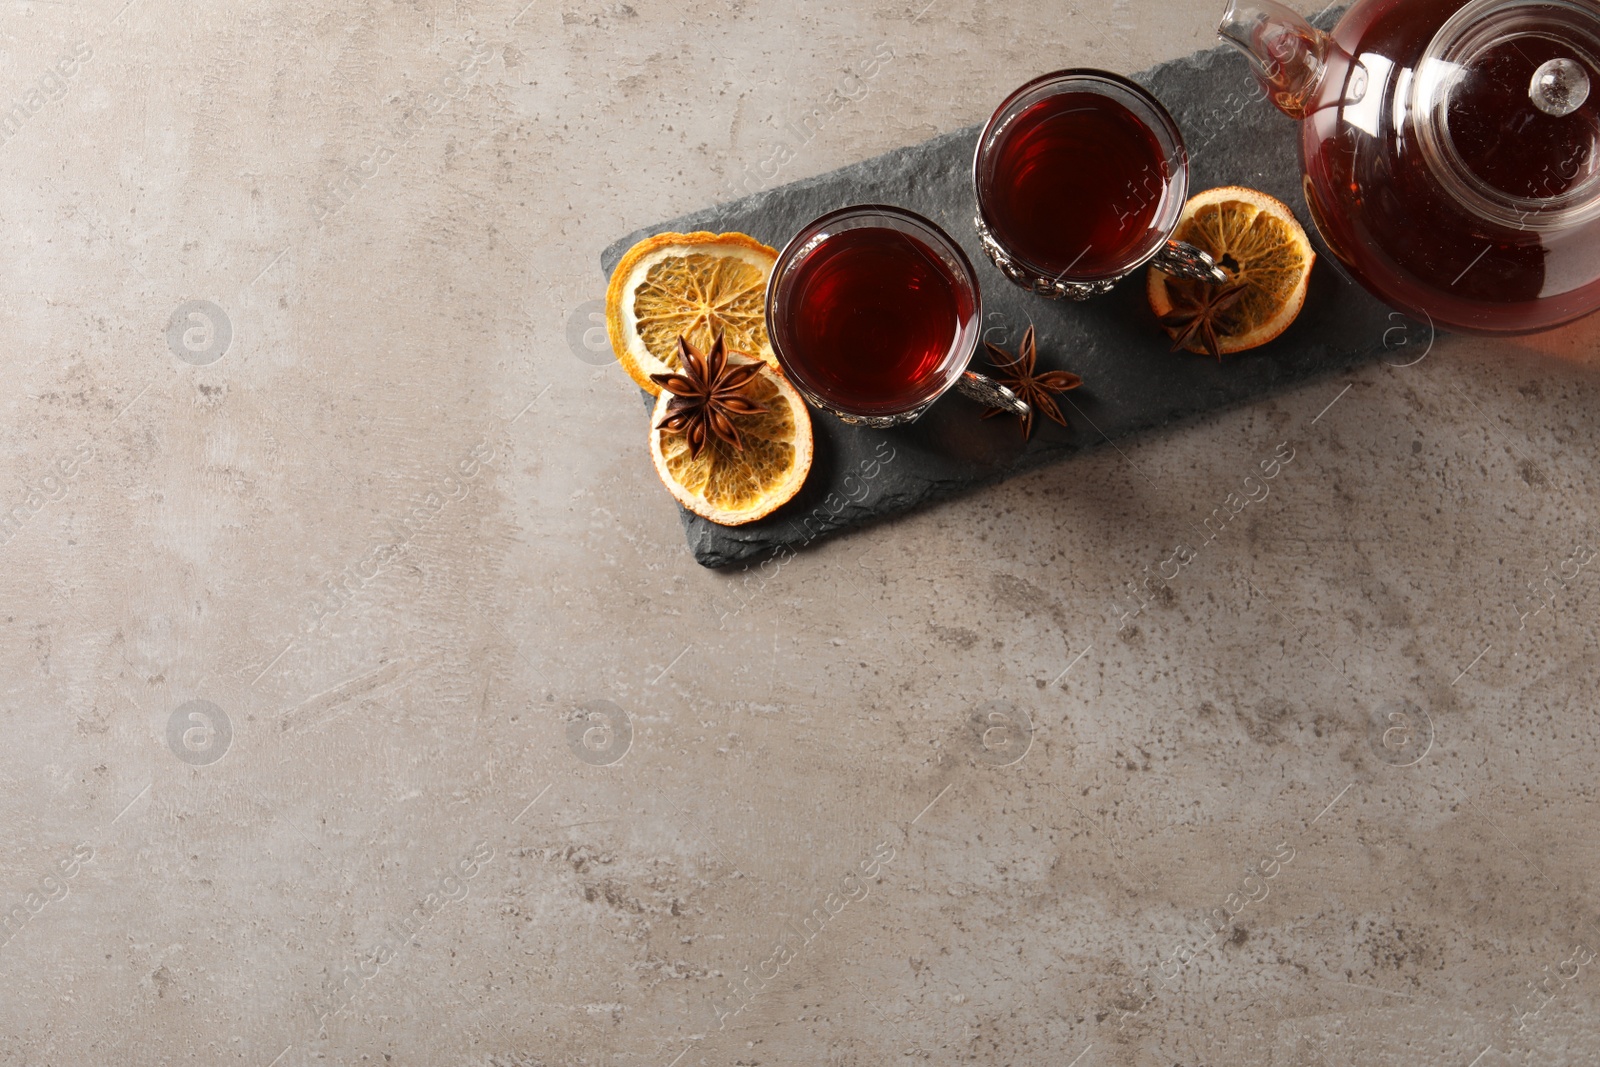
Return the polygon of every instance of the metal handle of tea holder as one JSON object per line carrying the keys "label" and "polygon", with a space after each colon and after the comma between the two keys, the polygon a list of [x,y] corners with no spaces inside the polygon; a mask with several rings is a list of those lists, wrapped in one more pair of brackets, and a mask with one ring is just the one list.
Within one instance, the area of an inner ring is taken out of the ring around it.
{"label": "metal handle of tea holder", "polygon": [[1228,283],[1228,276],[1209,254],[1188,243],[1169,239],[1151,262],[1155,268],[1172,277],[1221,284]]}
{"label": "metal handle of tea holder", "polygon": [[1018,415],[1028,415],[1031,411],[1030,406],[1007,387],[985,376],[969,370],[964,372],[957,381],[956,387],[961,393],[990,407],[1009,411]]}

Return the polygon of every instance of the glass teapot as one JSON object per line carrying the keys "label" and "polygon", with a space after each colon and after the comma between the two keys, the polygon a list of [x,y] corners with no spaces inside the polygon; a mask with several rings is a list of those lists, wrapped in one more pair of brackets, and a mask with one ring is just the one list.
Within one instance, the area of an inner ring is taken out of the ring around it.
{"label": "glass teapot", "polygon": [[1315,224],[1333,253],[1376,295],[1415,318],[1456,330],[1513,335],[1553,328],[1600,308],[1600,91],[1600,26],[1598,0],[1358,0],[1331,33],[1324,33],[1287,8],[1270,0],[1234,0],[1218,28],[1222,38],[1247,53],[1272,102],[1300,123],[1305,195]]}

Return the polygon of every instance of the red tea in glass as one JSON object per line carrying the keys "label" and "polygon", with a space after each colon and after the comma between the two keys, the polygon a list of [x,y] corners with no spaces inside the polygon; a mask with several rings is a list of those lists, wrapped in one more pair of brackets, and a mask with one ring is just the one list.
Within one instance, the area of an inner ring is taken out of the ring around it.
{"label": "red tea in glass", "polygon": [[[910,211],[884,206],[847,208],[819,218],[794,238],[780,255],[768,287],[767,325],[773,348],[787,376],[812,404],[850,421],[885,427],[913,420],[947,390],[964,382],[963,392],[995,385],[965,369],[976,348],[981,309],[974,271],[962,250],[934,224]],[[997,400],[985,391],[985,402],[1016,405],[1015,398]]]}
{"label": "red tea in glass", "polygon": [[1126,106],[1104,94],[1071,91],[1043,98],[1016,115],[996,141],[986,208],[995,236],[1020,256],[1051,274],[1095,277],[1115,274],[1164,238],[1156,221],[1170,176],[1163,148],[1148,126]]}
{"label": "red tea in glass", "polygon": [[794,359],[813,388],[833,400],[855,407],[878,403],[901,408],[914,407],[942,386],[948,358],[962,319],[972,314],[971,299],[948,268],[918,237],[894,229],[873,227],[849,230],[816,247],[798,266],[792,283],[797,312],[791,333]]}
{"label": "red tea in glass", "polygon": [[1147,262],[1176,275],[1219,280],[1215,265],[1196,249],[1169,241],[1187,197],[1187,157],[1179,131],[1167,111],[1140,86],[1106,72],[1076,70],[1047,75],[1019,88],[997,110],[980,137],[974,164],[978,232],[992,261],[1015,282],[1045,295],[1084,298],[1108,290],[1116,281]]}

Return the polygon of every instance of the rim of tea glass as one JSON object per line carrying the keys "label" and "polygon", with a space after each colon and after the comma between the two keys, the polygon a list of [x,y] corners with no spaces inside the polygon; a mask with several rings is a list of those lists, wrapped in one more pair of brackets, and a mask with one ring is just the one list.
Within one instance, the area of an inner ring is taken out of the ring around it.
{"label": "rim of tea glass", "polygon": [[[1018,283],[1052,295],[1081,295],[1073,290],[1087,290],[1086,296],[1103,292],[1157,256],[1173,236],[1188,198],[1189,164],[1185,143],[1172,115],[1147,89],[1128,79],[1108,71],[1091,68],[1070,68],[1038,76],[1013,91],[997,108],[984,127],[974,151],[972,178],[977,214],[974,220],[986,251],[1001,270]],[[1160,223],[1135,259],[1109,273],[1077,275],[1045,269],[1008,247],[985,208],[983,164],[986,156],[1009,126],[1028,106],[1065,91],[1088,91],[1107,96],[1128,107],[1154,133],[1173,172],[1164,184],[1163,199],[1157,217]]]}
{"label": "rim of tea glass", "polygon": [[[961,380],[976,352],[982,319],[981,289],[972,263],[958,244],[942,228],[920,214],[894,205],[865,204],[836,209],[816,218],[799,231],[780,251],[768,281],[765,300],[765,324],[770,344],[788,381],[815,407],[852,423],[882,428],[902,425],[918,417]],[[947,353],[940,386],[911,407],[875,406],[851,409],[823,396],[783,352],[783,332],[776,328],[777,318],[787,310],[784,284],[792,268],[830,237],[850,229],[889,228],[919,238],[941,256],[972,295],[972,313],[959,326]]]}

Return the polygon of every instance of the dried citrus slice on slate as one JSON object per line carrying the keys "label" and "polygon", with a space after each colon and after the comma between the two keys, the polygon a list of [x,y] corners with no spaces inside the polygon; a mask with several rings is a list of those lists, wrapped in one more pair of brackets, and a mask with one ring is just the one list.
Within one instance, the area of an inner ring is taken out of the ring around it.
{"label": "dried citrus slice on slate", "polygon": [[[1173,237],[1207,251],[1229,275],[1231,284],[1244,284],[1241,297],[1216,314],[1214,329],[1220,353],[1240,352],[1263,345],[1281,335],[1301,312],[1316,256],[1304,229],[1287,205],[1265,193],[1241,187],[1225,187],[1202,192],[1188,201]],[[1223,287],[1173,278],[1152,268],[1148,278],[1149,304],[1159,319],[1203,303],[1207,294]],[[1204,353],[1202,338],[1196,333],[1185,346],[1192,352]]]}
{"label": "dried citrus slice on slate", "polygon": [[[813,435],[809,415],[801,397],[777,369],[767,368],[745,387],[745,395],[768,409],[763,413],[738,417],[737,428],[744,449],[739,450],[712,434],[696,458],[690,458],[688,441],[683,433],[652,428],[649,447],[658,474],[676,499],[692,512],[723,525],[740,525],[764,517],[795,496],[809,472],[813,454]],[[673,394],[661,392],[651,417],[652,427],[664,418]],[[753,361],[748,357],[730,351],[728,361],[736,365]]]}
{"label": "dried citrus slice on slate", "polygon": [[757,355],[776,367],[764,322],[765,290],[777,252],[742,233],[690,233],[661,233],[635,244],[621,259],[611,277],[607,294],[607,330],[613,349],[623,367],[640,387],[658,395],[662,391],[648,376],[678,370],[677,341],[683,335],[699,351],[706,351],[719,331],[724,332],[729,349]]}

